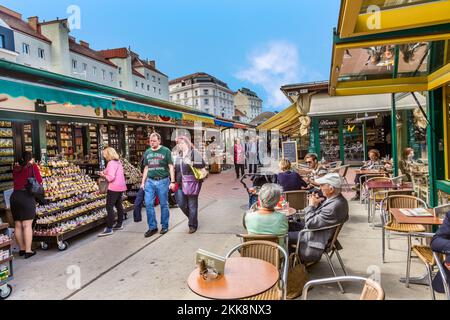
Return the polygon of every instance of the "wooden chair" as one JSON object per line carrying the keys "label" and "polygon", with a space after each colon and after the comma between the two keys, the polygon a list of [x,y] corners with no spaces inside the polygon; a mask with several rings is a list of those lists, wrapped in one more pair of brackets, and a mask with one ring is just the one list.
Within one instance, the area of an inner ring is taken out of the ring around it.
{"label": "wooden chair", "polygon": [[[342,248],[337,239],[340,232],[344,224],[339,224],[331,226],[317,229],[305,229],[300,231],[297,240],[296,250],[300,257],[300,239],[302,233],[324,231],[324,230],[335,229],[334,233],[332,237],[329,241],[322,254],[325,255],[330,268],[334,276],[337,277],[336,271],[332,262],[332,258],[335,253],[337,257],[344,274],[344,275],[348,275],[347,274],[345,267],[341,257],[338,251]],[[337,282],[340,290],[343,293],[345,293],[344,289],[340,282]],[[312,263],[307,263],[306,266],[308,267],[316,262]]]}
{"label": "wooden chair", "polygon": [[308,202],[307,198],[308,192],[307,190],[296,190],[294,191],[290,191],[284,192],[283,196],[284,196],[285,200],[288,202],[290,207],[295,209],[298,211],[303,209],[307,207],[308,206]]}
{"label": "wooden chair", "polygon": [[363,282],[364,286],[362,292],[360,296],[360,300],[385,300],[385,295],[384,291],[380,285],[376,282],[370,279],[360,277],[352,276],[346,276],[344,277],[340,277],[330,278],[315,280],[310,281],[305,284],[303,291],[302,299],[307,300],[308,291],[312,286],[325,284],[345,282]]}
{"label": "wooden chair", "polygon": [[[381,201],[380,208],[380,214],[382,225],[382,260],[385,264],[385,239],[387,233],[388,241],[390,241],[390,233],[394,233],[398,235],[408,236],[412,233],[426,232],[423,225],[415,224],[404,224],[398,223],[389,211],[391,208],[417,208],[421,206],[424,208],[428,208],[427,204],[421,199],[413,196],[403,195],[395,195],[391,196],[388,196]],[[408,260],[412,248],[408,245]],[[387,243],[390,249],[390,242]]]}
{"label": "wooden chair", "polygon": [[280,272],[280,279],[277,285],[265,292],[256,296],[249,298],[249,300],[286,300],[286,291],[288,268],[288,254],[286,250],[278,244],[268,241],[248,241],[250,242],[245,242],[238,245],[233,248],[227,253],[226,258],[230,258],[234,253],[238,251],[242,257],[247,257],[259,259],[269,262],[277,268]]}

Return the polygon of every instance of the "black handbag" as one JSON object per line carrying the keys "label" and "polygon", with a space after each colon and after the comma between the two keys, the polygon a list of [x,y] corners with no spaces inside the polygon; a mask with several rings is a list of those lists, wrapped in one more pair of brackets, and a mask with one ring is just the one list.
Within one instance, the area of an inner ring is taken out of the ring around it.
{"label": "black handbag", "polygon": [[26,186],[26,190],[40,203],[45,201],[45,192],[43,186],[36,180],[33,166],[31,167],[32,175],[33,176],[27,178],[28,182]]}

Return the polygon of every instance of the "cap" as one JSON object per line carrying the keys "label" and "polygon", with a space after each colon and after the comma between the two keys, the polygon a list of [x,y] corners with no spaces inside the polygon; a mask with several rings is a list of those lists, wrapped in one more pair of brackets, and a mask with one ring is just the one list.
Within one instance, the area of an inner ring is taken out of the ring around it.
{"label": "cap", "polygon": [[328,174],[315,180],[315,182],[321,185],[326,184],[328,184],[335,188],[341,188],[342,184],[342,181],[340,175],[337,173],[330,173]]}

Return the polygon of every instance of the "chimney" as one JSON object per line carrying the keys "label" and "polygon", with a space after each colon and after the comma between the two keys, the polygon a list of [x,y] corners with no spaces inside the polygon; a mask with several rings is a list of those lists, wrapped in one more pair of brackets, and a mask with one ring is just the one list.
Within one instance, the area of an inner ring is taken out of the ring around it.
{"label": "chimney", "polygon": [[86,48],[89,48],[89,43],[88,43],[84,41],[80,40],[80,45]]}
{"label": "chimney", "polygon": [[155,60],[151,60],[150,62],[149,60],[149,65],[154,68],[156,69],[156,65]]}
{"label": "chimney", "polygon": [[76,42],[76,38],[74,36],[70,36],[69,34],[68,39],[69,37],[69,41]]}
{"label": "chimney", "polygon": [[0,11],[16,18],[22,20],[22,16],[21,14],[14,11],[5,7],[0,5]]}
{"label": "chimney", "polygon": [[37,32],[38,30],[39,18],[36,16],[32,17],[29,17],[28,19],[28,23],[31,28],[35,31]]}

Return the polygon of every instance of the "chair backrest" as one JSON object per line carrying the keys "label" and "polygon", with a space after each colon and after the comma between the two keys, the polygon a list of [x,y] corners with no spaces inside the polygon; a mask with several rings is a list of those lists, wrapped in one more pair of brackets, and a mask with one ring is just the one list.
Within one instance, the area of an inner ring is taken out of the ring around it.
{"label": "chair backrest", "polygon": [[301,210],[307,207],[308,203],[307,196],[309,191],[305,190],[297,190],[295,191],[289,191],[284,193],[284,197],[287,202],[289,202],[289,206],[297,210]]}
{"label": "chair backrest", "polygon": [[[344,177],[345,178],[348,172],[348,170],[350,167],[350,165],[344,165],[340,167],[340,172],[338,173],[342,176],[340,177]],[[342,170],[342,174],[341,172]]]}
{"label": "chair backrest", "polygon": [[418,208],[420,205],[424,208],[428,208],[428,205],[421,199],[417,197],[409,195],[389,195],[382,200],[380,206],[381,209],[380,212],[383,224],[385,224],[392,220],[389,211],[390,209],[395,208]]}
{"label": "chair backrest", "polygon": [[287,247],[288,235],[275,235],[255,234],[237,234],[236,236],[240,238],[241,238],[243,243],[251,241],[267,241],[272,242],[280,245],[280,241],[283,242],[286,247]]}
{"label": "chair backrest", "polygon": [[333,236],[328,243],[325,249],[325,252],[332,252],[335,248],[336,242],[337,242],[340,231],[342,230],[343,224],[337,226],[334,232]]}
{"label": "chair backrest", "polygon": [[[270,263],[280,270],[280,274],[282,282],[283,298],[286,299],[286,290],[288,267],[288,254],[286,250],[278,244],[268,241],[247,241],[249,242],[244,242],[236,246],[229,251],[226,256],[227,259],[231,257],[234,252],[239,251],[242,257],[246,257],[260,259]],[[282,256],[283,260],[281,258]]]}
{"label": "chair backrest", "polygon": [[385,299],[385,295],[384,291],[380,285],[376,282],[368,278],[365,282],[361,296],[360,295],[360,300],[383,300]]}

